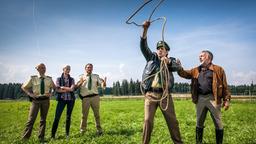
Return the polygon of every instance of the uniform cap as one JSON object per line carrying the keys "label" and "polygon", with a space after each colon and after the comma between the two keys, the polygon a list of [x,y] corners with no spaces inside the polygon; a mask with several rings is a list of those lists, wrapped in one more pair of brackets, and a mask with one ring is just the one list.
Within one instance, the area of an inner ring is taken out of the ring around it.
{"label": "uniform cap", "polygon": [[170,48],[168,44],[164,41],[158,41],[157,44],[157,49],[161,47],[164,47],[168,52],[170,49]]}

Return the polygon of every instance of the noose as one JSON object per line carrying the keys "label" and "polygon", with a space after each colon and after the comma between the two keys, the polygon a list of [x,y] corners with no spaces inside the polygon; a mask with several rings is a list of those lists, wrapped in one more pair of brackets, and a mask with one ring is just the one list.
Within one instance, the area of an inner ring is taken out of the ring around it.
{"label": "noose", "polygon": [[[169,91],[169,80],[170,76],[168,67],[166,61],[162,60],[160,66],[160,70],[154,74],[151,75],[142,80],[141,84],[140,85],[140,89],[143,95],[145,95],[145,97],[151,101],[158,102],[160,102],[160,108],[164,111],[166,111],[168,107],[169,103],[169,96],[170,98]],[[156,76],[156,75],[160,74],[160,78],[162,82],[161,85],[163,92],[160,99],[153,99],[145,94],[144,89],[143,91],[142,83],[148,79],[149,79]],[[160,0],[151,13],[148,19],[149,22],[152,23],[158,20],[163,20],[162,31],[162,41],[164,41],[164,33],[166,22],[166,18],[164,17],[160,17],[153,20],[151,20],[152,17],[157,8],[159,7],[164,0]],[[144,6],[153,1],[154,0],[147,0],[133,13],[131,15],[126,21],[127,24],[135,24],[133,25],[140,27],[144,25],[138,24],[135,22],[130,20],[144,7]],[[167,103],[165,108],[163,108],[163,101],[166,97],[167,99]],[[165,43],[163,43],[164,48],[165,47]]]}
{"label": "noose", "polygon": [[[162,41],[164,41],[164,33],[166,22],[166,18],[164,17],[160,17],[153,20],[151,20],[152,17],[157,8],[161,5],[164,0],[160,0],[158,4],[155,7],[149,16],[148,19],[149,22],[152,23],[159,20],[163,20],[162,33]],[[133,21],[131,21],[134,16],[144,7],[149,3],[153,1],[154,0],[149,0],[145,1],[137,10],[134,10],[136,11],[132,13],[130,17],[128,17],[127,21],[126,19],[126,24],[135,24],[133,25],[140,27],[144,25],[140,24],[139,24]]]}

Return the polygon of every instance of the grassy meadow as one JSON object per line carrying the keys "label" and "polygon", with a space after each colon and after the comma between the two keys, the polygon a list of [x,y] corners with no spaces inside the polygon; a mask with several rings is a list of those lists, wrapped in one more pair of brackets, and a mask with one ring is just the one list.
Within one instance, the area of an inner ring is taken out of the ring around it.
{"label": "grassy meadow", "polygon": [[[123,99],[125,100],[107,99],[101,100],[101,107],[100,111],[101,115],[101,121],[104,132],[103,136],[97,136],[95,127],[93,114],[91,110],[89,114],[87,130],[85,134],[81,135],[79,130],[81,115],[81,103],[80,99],[77,99],[73,112],[69,139],[65,139],[65,126],[66,108],[64,111],[60,121],[56,137],[54,140],[50,139],[50,134],[57,102],[52,99],[47,119],[46,136],[47,143],[70,143],[109,144],[136,144],[141,143],[142,138],[142,134],[144,111],[144,99]],[[222,115],[224,124],[224,143],[235,144],[247,144],[256,143],[256,101],[232,101],[231,108],[227,111],[222,111]],[[30,105],[30,102],[26,101],[0,101],[0,143],[22,143],[21,138],[27,119]],[[196,118],[194,104],[189,100],[174,100],[175,107],[177,118],[180,124],[181,133],[184,143],[192,144],[195,143],[195,134]],[[154,128],[151,137],[151,144],[165,144],[172,143],[165,121],[160,110],[158,108],[154,122]],[[215,132],[212,120],[209,114],[208,115],[205,123],[204,138],[204,143],[215,143]],[[35,123],[31,139],[26,143],[38,143],[37,137],[39,126],[39,114]]]}

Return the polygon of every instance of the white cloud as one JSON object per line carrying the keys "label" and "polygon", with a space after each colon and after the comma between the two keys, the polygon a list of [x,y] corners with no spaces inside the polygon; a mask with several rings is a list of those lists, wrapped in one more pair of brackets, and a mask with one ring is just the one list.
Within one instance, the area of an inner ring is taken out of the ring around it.
{"label": "white cloud", "polygon": [[256,71],[240,72],[242,71],[232,71],[231,76],[230,83],[235,84],[233,85],[246,84],[251,84],[252,80],[255,84],[256,80]]}
{"label": "white cloud", "polygon": [[30,73],[30,68],[26,65],[20,65],[12,64],[0,63],[1,70],[0,75],[0,83],[18,82],[16,83],[24,82],[28,76],[31,72]]}

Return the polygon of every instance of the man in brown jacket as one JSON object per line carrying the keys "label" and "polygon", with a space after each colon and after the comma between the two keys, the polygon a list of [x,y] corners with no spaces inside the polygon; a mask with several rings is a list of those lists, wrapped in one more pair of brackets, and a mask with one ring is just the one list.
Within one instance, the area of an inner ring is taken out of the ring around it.
{"label": "man in brown jacket", "polygon": [[227,85],[226,76],[223,68],[219,66],[212,63],[213,55],[209,50],[205,50],[200,53],[199,58],[201,64],[197,67],[193,68],[190,70],[183,70],[183,69],[178,72],[179,76],[187,79],[191,79],[191,86],[192,100],[196,105],[197,126],[196,127],[196,143],[198,144],[202,143],[204,123],[206,116],[208,111],[210,111],[216,130],[216,143],[221,144],[223,140],[223,125],[221,119],[221,103],[225,110],[229,109],[229,104],[231,97],[230,92]]}

